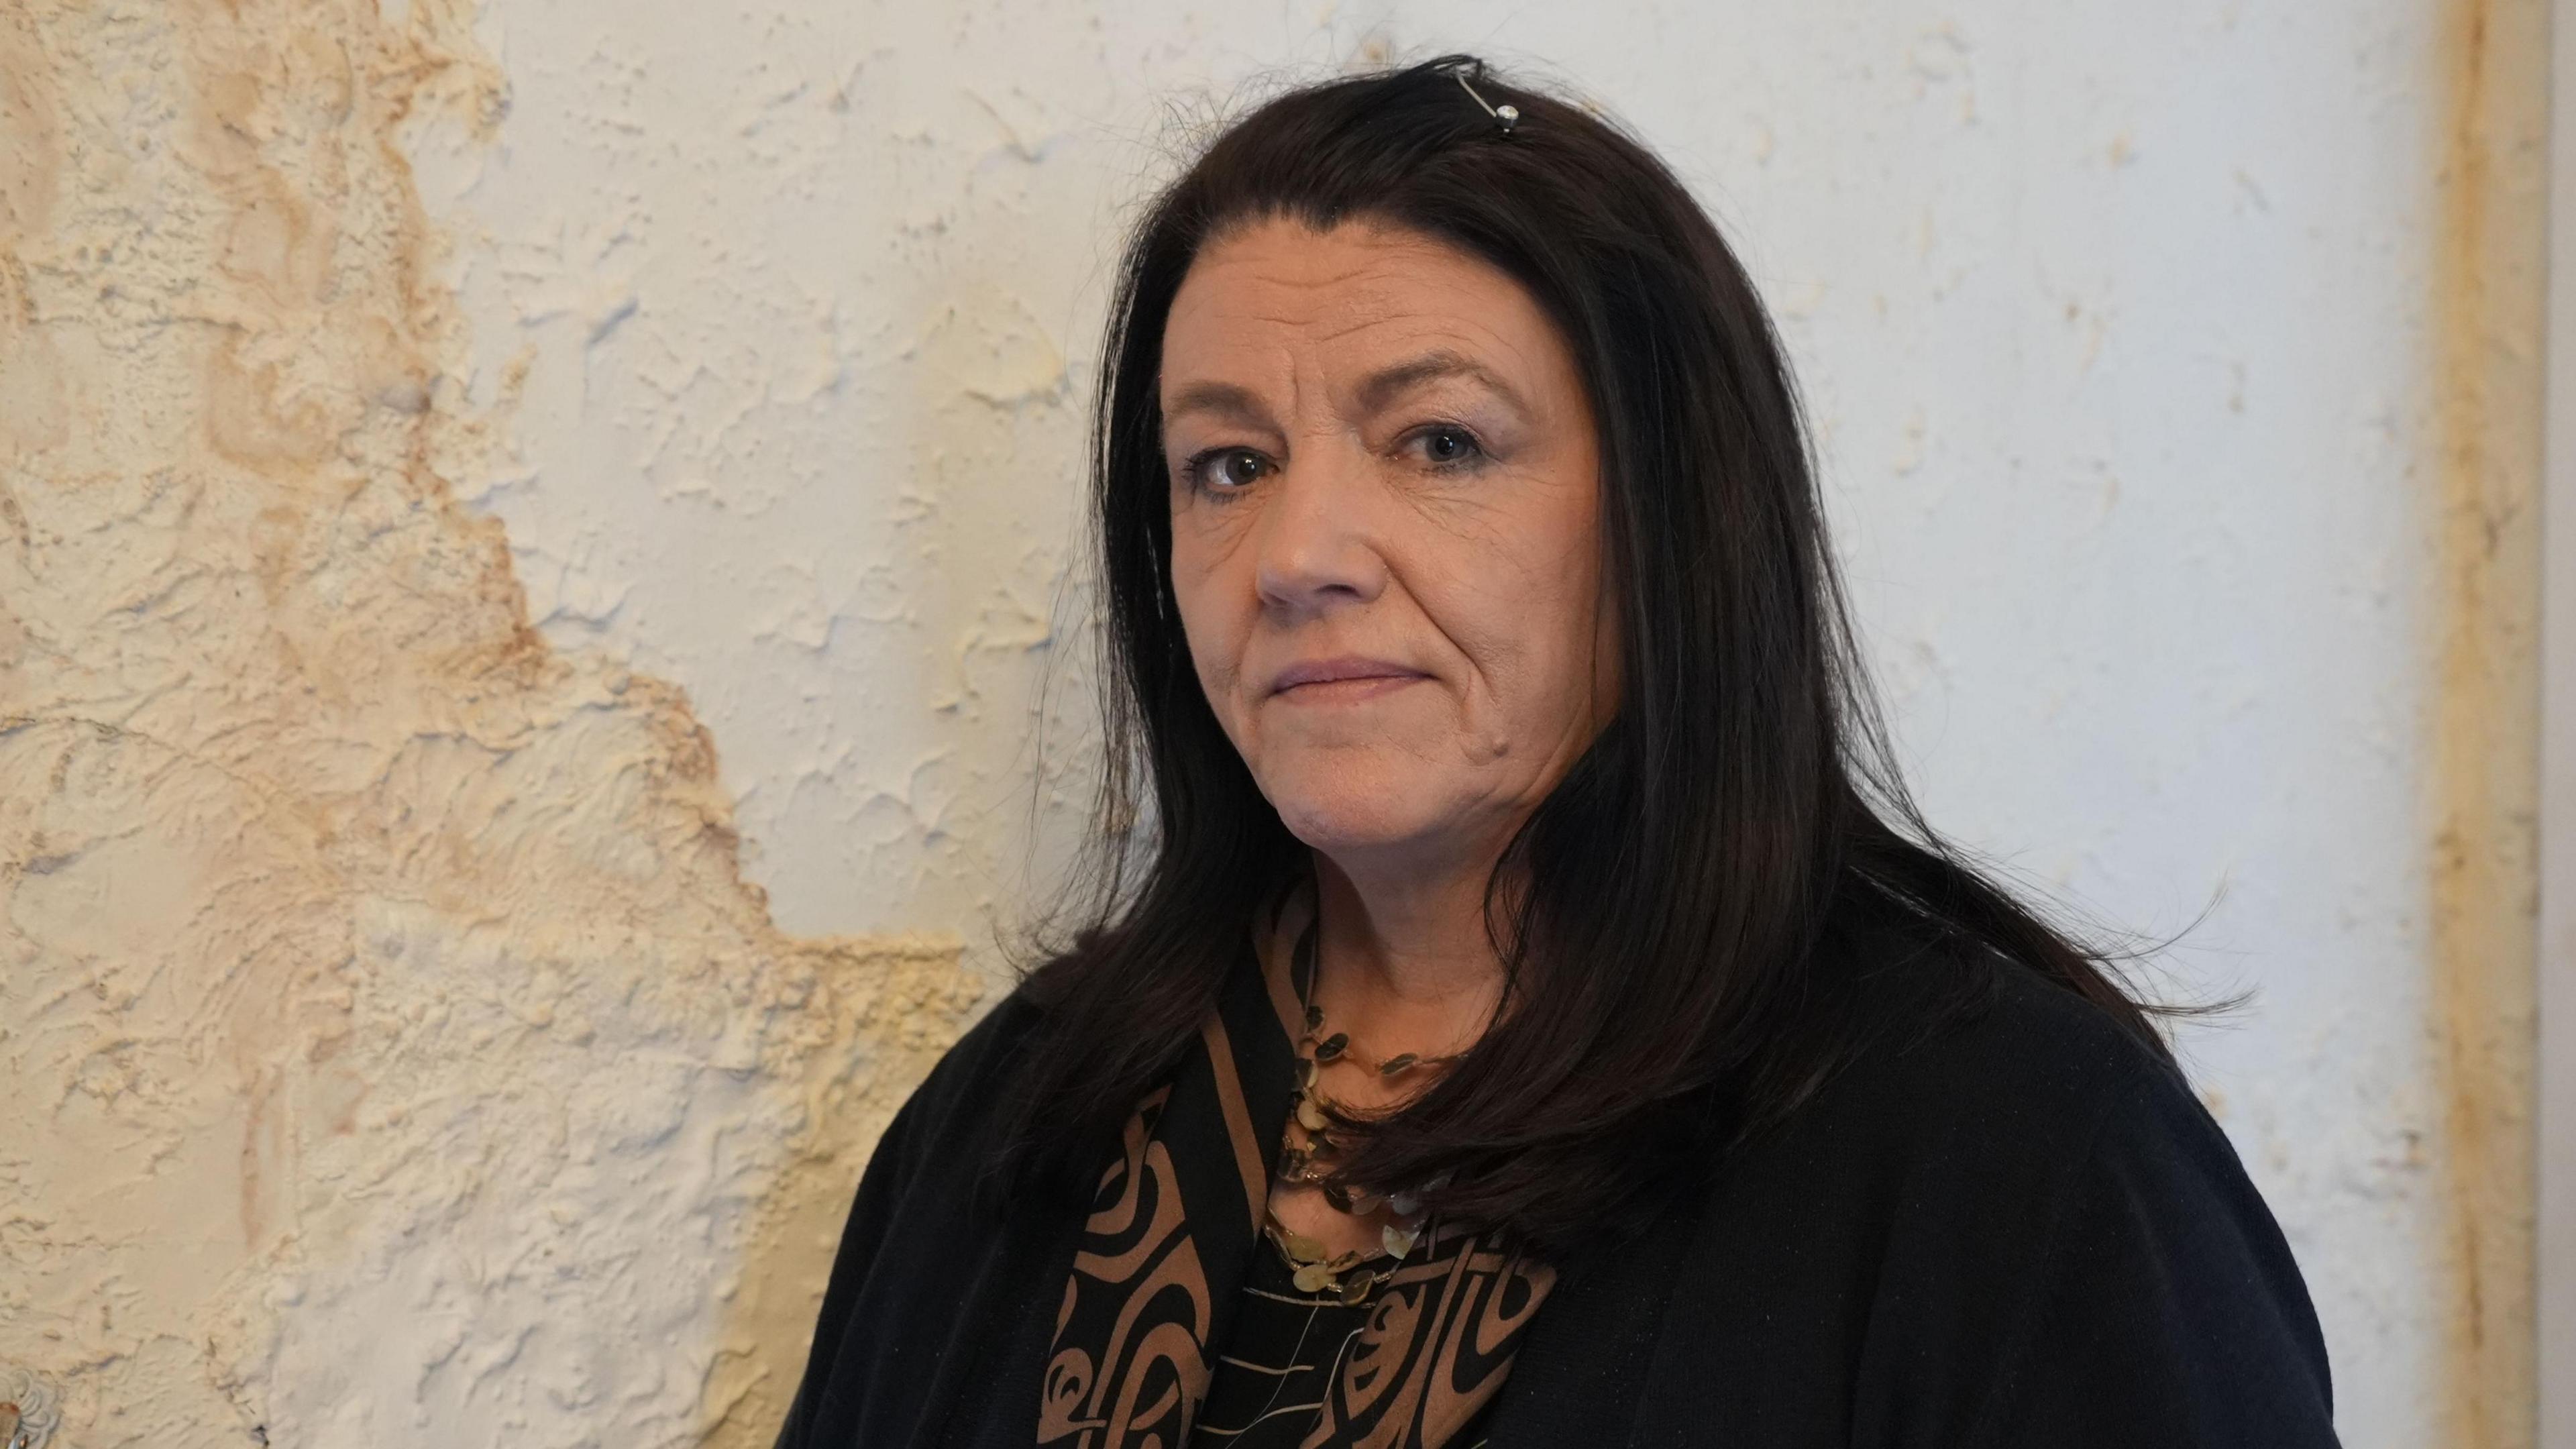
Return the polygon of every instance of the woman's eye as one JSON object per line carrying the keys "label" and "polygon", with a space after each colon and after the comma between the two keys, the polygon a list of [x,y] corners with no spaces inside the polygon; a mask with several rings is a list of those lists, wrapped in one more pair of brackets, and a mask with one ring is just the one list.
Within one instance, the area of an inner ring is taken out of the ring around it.
{"label": "woman's eye", "polygon": [[1266,471],[1267,461],[1259,454],[1248,449],[1228,448],[1201,453],[1191,464],[1191,471],[1200,486],[1225,490],[1238,489],[1257,480]]}
{"label": "woman's eye", "polygon": [[1480,455],[1481,448],[1474,436],[1462,428],[1442,426],[1426,429],[1415,436],[1426,460],[1437,466],[1452,466],[1465,463]]}

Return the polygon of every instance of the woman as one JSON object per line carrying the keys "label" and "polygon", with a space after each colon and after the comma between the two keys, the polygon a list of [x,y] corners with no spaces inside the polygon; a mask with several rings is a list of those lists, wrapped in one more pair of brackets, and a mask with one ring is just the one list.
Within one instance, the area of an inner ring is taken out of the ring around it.
{"label": "woman", "polygon": [[1144,217],[1120,277],[1097,416],[1095,518],[1105,574],[1111,764],[1091,921],[949,1054],[889,1127],[860,1185],[782,1446],[889,1446],[2220,1445],[2331,1445],[2326,1356],[2283,1237],[2141,1009],[2087,953],[1941,847],[1904,799],[1864,701],[1790,383],[1766,315],[1713,225],[1649,152],[1592,115],[1455,58],[1288,93],[1230,127]]}

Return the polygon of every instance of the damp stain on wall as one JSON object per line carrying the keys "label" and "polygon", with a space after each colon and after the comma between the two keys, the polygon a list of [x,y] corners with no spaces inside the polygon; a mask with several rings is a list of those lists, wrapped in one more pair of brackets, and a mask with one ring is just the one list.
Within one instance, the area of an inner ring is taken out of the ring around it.
{"label": "damp stain on wall", "polygon": [[60,1388],[63,1442],[84,1445],[766,1443],[792,1389],[841,1210],[873,1136],[981,998],[953,936],[788,938],[746,881],[711,739],[679,689],[601,658],[552,648],[532,630],[499,525],[459,506],[452,485],[487,466],[503,421],[463,402],[451,368],[464,342],[400,142],[407,127],[490,134],[507,99],[457,0],[29,2],[0,11],[0,1264],[0,1356]]}
{"label": "damp stain on wall", "polygon": [[2536,1436],[2533,1313],[2535,963],[2538,721],[2539,493],[2549,8],[2538,0],[2454,0],[2445,17],[2434,283],[2436,453],[2432,479],[2436,648],[2431,716],[2431,960],[2444,1112],[2441,1154],[2448,1188],[2446,1236],[2439,1246],[2446,1291],[2443,1442],[2480,1449],[2526,1449]]}

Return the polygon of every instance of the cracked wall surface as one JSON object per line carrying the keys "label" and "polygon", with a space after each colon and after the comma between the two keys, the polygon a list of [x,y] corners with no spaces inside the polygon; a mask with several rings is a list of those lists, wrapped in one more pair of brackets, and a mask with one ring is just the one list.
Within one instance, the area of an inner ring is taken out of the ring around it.
{"label": "cracked wall surface", "polygon": [[1083,803],[1086,675],[1074,536],[1090,348],[1120,223],[1202,126],[1285,75],[1469,46],[1600,96],[1670,157],[1743,248],[1809,386],[1830,503],[1872,650],[1934,819],[2103,918],[2158,935],[2199,920],[2156,983],[2184,994],[2257,993],[2225,1027],[2186,1031],[2184,1056],[2286,1227],[2326,1323],[2348,1445],[2529,1445],[2529,722],[2541,7],[2537,0],[2185,1],[2158,11],[1991,0],[1850,7],[1651,3],[1511,11],[1451,0],[1357,8],[1299,1],[23,0],[0,8],[0,1360],[59,1382],[68,1445],[760,1444],[791,1387],[837,1222],[873,1134],[977,1005]]}

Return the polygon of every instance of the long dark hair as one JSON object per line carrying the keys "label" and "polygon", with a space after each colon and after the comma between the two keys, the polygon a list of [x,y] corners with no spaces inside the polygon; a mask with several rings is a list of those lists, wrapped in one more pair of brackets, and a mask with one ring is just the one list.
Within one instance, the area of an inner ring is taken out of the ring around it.
{"label": "long dark hair", "polygon": [[[1011,1161],[1087,1175],[1133,1105],[1193,1047],[1225,972],[1242,960],[1253,911],[1307,860],[1221,729],[1197,682],[1169,578],[1170,521],[1157,383],[1165,319],[1195,255],[1230,226],[1280,216],[1323,230],[1357,219],[1414,230],[1483,258],[1526,287],[1566,336],[1598,422],[1606,573],[1617,593],[1623,689],[1613,720],[1511,841],[1497,869],[1527,890],[1488,889],[1488,928],[1507,971],[1506,1010],[1465,1059],[1402,1111],[1374,1124],[1345,1158],[1348,1180],[1384,1189],[1436,1183],[1433,1207],[1554,1252],[1640,1217],[1674,1167],[1777,1123],[1861,1045],[1828,980],[1852,975],[1833,942],[1863,920],[1903,923],[1947,958],[2029,971],[2085,998],[2161,1052],[2149,1014],[2114,983],[2106,962],[1964,860],[1926,826],[1899,781],[1857,655],[1825,533],[1799,406],[1774,328],[1737,259],[1685,187],[1643,145],[1589,110],[1449,57],[1283,93],[1231,124],[1143,214],[1119,270],[1094,423],[1093,494],[1102,591],[1107,769],[1080,928],[1021,988],[1046,1011],[1021,1060]],[[1458,84],[1464,71],[1487,102],[1519,110],[1509,133]],[[1979,991],[1975,970],[1956,972],[1948,999],[1964,1003]]]}

